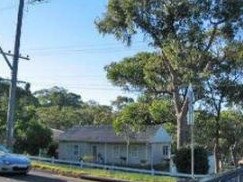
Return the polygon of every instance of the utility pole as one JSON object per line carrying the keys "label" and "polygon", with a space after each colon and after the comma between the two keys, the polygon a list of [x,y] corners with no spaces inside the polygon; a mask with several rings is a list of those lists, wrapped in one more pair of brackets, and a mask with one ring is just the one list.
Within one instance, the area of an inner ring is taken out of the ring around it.
{"label": "utility pole", "polygon": [[24,7],[24,0],[20,0],[19,2],[19,6],[17,20],[17,25],[16,32],[14,49],[13,62],[11,72],[11,82],[9,94],[8,110],[7,117],[7,138],[6,144],[9,149],[11,149],[13,148],[14,140],[14,120],[15,106],[16,92],[17,76],[18,68],[19,54],[20,44],[21,32],[23,15]]}

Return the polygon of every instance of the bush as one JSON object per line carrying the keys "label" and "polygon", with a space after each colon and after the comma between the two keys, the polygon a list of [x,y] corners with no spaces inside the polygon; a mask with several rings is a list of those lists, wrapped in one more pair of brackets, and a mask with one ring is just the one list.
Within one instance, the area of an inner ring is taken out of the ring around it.
{"label": "bush", "polygon": [[57,151],[58,147],[58,143],[54,141],[52,141],[48,147],[47,151],[47,155],[50,157],[58,158],[58,154]]}
{"label": "bush", "polygon": [[[174,161],[177,168],[178,172],[187,173],[191,173],[191,149],[188,147],[184,148],[182,148],[177,151],[175,155]],[[194,150],[194,173],[197,174],[207,174],[209,168],[208,161],[208,157],[207,152],[204,148],[196,146]]]}
{"label": "bush", "polygon": [[87,163],[93,162],[94,159],[93,156],[85,156],[80,159],[84,161],[85,162],[89,162]]}

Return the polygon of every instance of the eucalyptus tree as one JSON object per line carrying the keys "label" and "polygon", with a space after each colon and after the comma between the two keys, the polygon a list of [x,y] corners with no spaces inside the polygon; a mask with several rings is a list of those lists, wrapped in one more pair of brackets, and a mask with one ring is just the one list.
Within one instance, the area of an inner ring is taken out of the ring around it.
{"label": "eucalyptus tree", "polygon": [[[137,89],[142,92],[152,92],[158,95],[169,95],[174,101],[175,114],[177,122],[177,149],[184,145],[187,137],[186,132],[187,126],[185,120],[187,110],[186,87],[189,83],[196,84],[201,88],[206,78],[200,73],[208,72],[215,62],[215,50],[219,44],[227,47],[232,40],[237,40],[243,26],[242,1],[211,0],[207,1],[193,0],[144,0],[140,1],[134,0],[109,0],[106,12],[99,18],[95,22],[100,33],[104,35],[111,34],[117,39],[131,46],[133,38],[137,34],[143,34],[150,45],[159,50],[159,54],[147,54],[139,55],[126,59],[119,63],[113,63],[106,67],[108,77],[114,85],[120,86],[128,90]],[[145,74],[145,68],[150,71]],[[217,41],[220,36],[221,42]]]}
{"label": "eucalyptus tree", "polygon": [[220,145],[221,117],[223,109],[227,108],[230,103],[241,103],[241,101],[243,90],[243,81],[242,83],[243,75],[243,41],[232,41],[226,45],[224,45],[224,41],[220,36],[218,39],[221,43],[215,51],[214,56],[214,61],[210,67],[211,67],[207,74],[207,81],[205,81],[204,92],[204,97],[201,101],[203,105],[202,109],[203,109],[212,114],[214,118],[214,128],[213,126],[214,134],[213,141],[216,166],[216,171],[219,172],[220,149]]}

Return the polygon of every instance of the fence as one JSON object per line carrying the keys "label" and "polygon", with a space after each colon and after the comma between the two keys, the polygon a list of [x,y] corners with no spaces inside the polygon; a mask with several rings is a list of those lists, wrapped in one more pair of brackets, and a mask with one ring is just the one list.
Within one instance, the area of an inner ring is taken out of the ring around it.
{"label": "fence", "polygon": [[[64,164],[72,166],[77,166],[81,168],[96,168],[110,170],[114,170],[128,172],[139,173],[146,174],[157,175],[170,176],[180,178],[191,178],[191,174],[177,173],[168,172],[153,170],[154,169],[150,170],[140,169],[124,167],[117,166],[105,165],[93,163],[80,162],[67,160],[63,160],[52,158],[47,158],[32,156],[27,156],[32,160],[33,160],[51,163],[54,164]],[[195,175],[194,177],[197,179],[201,179],[207,177],[209,177],[209,175]]]}

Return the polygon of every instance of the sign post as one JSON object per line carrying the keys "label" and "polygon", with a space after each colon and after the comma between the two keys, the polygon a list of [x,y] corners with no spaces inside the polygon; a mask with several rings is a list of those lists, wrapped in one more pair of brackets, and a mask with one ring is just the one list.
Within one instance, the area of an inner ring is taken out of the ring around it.
{"label": "sign post", "polygon": [[191,131],[191,174],[193,180],[194,178],[194,109],[193,105],[194,99],[194,95],[192,87],[192,85],[190,84],[187,90],[188,107],[187,122],[188,125],[190,125]]}

